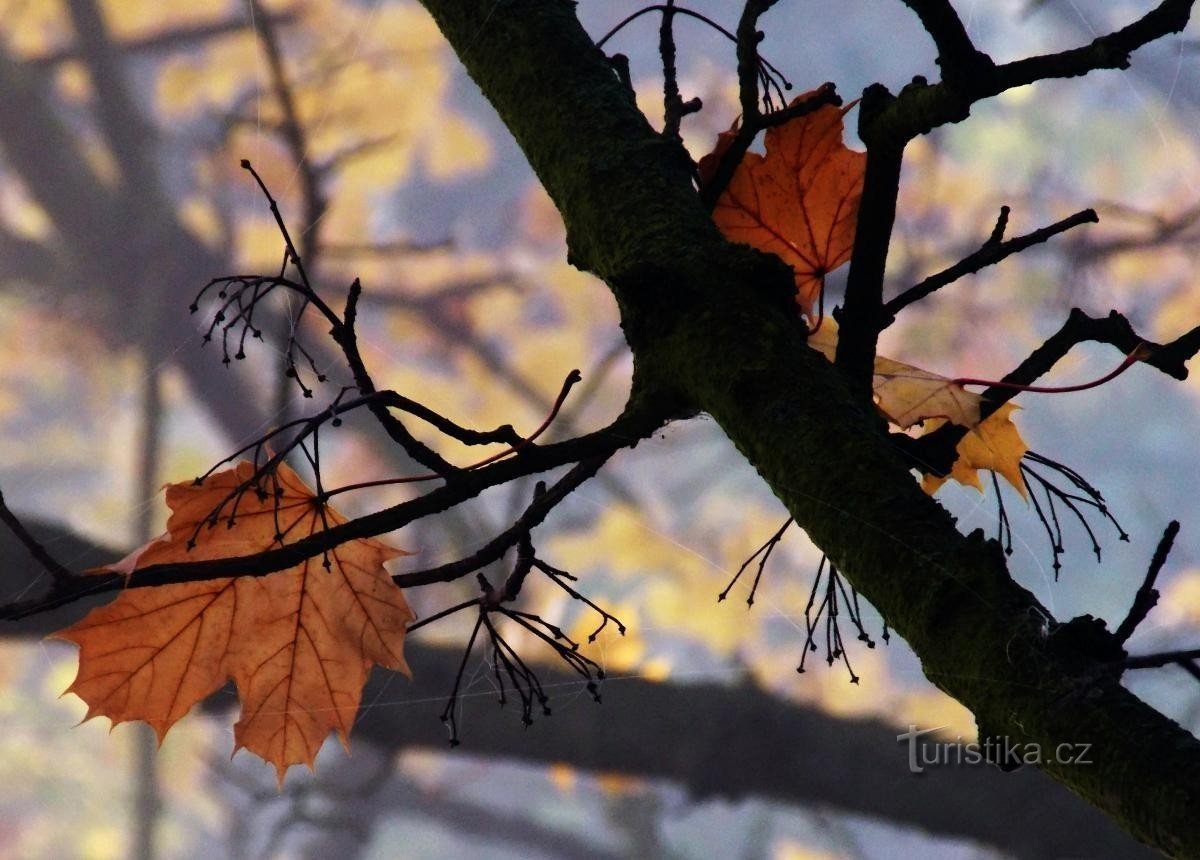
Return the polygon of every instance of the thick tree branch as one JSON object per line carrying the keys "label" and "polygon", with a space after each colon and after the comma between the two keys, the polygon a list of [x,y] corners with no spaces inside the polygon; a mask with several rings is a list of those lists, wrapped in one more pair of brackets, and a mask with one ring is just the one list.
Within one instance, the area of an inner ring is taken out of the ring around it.
{"label": "thick tree branch", "polygon": [[[918,777],[907,771],[907,749],[896,742],[899,730],[878,720],[835,719],[817,709],[790,702],[745,683],[653,683],[633,678],[612,678],[603,685],[604,704],[580,706],[524,728],[510,715],[496,712],[493,695],[470,701],[471,728],[458,749],[467,754],[511,758],[529,763],[566,762],[585,771],[612,771],[682,784],[696,801],[754,797],[857,814],[938,835],[976,840],[1019,858],[1038,860],[1050,856],[1119,857],[1126,860],[1152,855],[1082,801],[1033,769],[1007,775],[993,768],[932,768]],[[355,726],[355,737],[390,746],[446,749],[445,728],[435,719],[447,679],[456,671],[457,650],[413,644],[409,658],[416,681],[402,693],[405,700],[432,700],[398,725],[392,708],[364,708]],[[551,697],[578,695],[582,685],[566,671],[537,667]],[[382,702],[396,696],[396,681],[376,676],[363,694],[365,703],[379,690]]]}
{"label": "thick tree branch", "polygon": [[[1065,632],[1075,626],[1044,623],[1052,615],[1009,576],[1001,549],[978,534],[963,538],[948,513],[920,490],[877,428],[869,404],[851,395],[841,374],[800,342],[804,331],[781,298],[791,292],[791,274],[721,240],[692,191],[689,177],[654,134],[564,3],[465,3],[460,0],[424,0],[448,39],[513,133],[566,220],[572,261],[604,277],[616,295],[638,366],[714,417],[814,541],[919,654],[927,677],[973,710],[986,737],[1002,735],[1049,750],[1062,743],[1091,742],[1097,757],[1089,768],[1047,763],[1046,770],[1115,817],[1140,837],[1170,854],[1200,855],[1200,741],[1123,689],[1106,661]],[[1130,33],[1100,41],[1089,67],[1123,61],[1113,51],[1132,48],[1186,20],[1191,3],[1166,2],[1159,8],[1182,10],[1164,26],[1160,12]],[[1068,59],[1050,71],[1076,69]]]}

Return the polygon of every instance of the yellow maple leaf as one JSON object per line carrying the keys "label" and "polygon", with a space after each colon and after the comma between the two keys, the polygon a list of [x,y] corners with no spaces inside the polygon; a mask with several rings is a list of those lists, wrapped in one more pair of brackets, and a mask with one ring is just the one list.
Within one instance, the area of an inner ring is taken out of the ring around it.
{"label": "yellow maple leaf", "polygon": [[[957,446],[957,458],[949,475],[945,479],[927,473],[922,480],[922,488],[932,496],[949,478],[982,491],[983,487],[978,474],[979,469],[992,471],[1002,476],[1025,498],[1026,491],[1020,469],[1020,463],[1028,448],[1012,420],[1012,414],[1018,407],[1010,402],[1002,405],[994,413],[964,436]],[[940,420],[930,422],[926,432],[931,432],[946,422]]]}
{"label": "yellow maple leaf", "polygon": [[[408,553],[375,539],[357,539],[283,571],[260,577],[242,577],[128,590],[56,635],[79,645],[79,672],[69,689],[89,705],[85,720],[101,714],[115,722],[146,721],[160,738],[194,705],[232,678],[243,708],[235,729],[235,742],[275,765],[280,784],[290,764],[309,764],[332,729],[346,745],[367,676],[373,663],[410,674],[402,652],[407,626],[415,617],[400,589],[391,581],[383,562]],[[246,461],[202,481],[168,485],[165,496],[171,512],[166,533],[102,572],[129,573],[152,565],[252,555],[296,541],[347,521],[317,497],[285,463],[258,487],[251,483],[255,467]]]}
{"label": "yellow maple leaf", "polygon": [[[876,405],[889,421],[904,429],[931,418],[944,418],[962,426],[973,427],[979,424],[981,397],[948,378],[916,367],[881,356],[875,356],[873,389]],[[826,318],[808,340],[808,345],[820,352],[831,362],[835,359],[839,328],[834,320]]]}

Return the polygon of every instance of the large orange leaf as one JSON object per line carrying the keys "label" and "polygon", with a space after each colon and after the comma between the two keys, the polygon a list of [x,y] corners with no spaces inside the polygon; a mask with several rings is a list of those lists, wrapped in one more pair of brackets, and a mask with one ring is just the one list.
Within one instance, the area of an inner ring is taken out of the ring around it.
{"label": "large orange leaf", "polygon": [[[765,155],[746,153],[713,210],[713,219],[726,237],[778,256],[794,270],[797,304],[811,322],[827,273],[850,260],[865,169],[865,154],[848,149],[842,141],[844,108],[826,106],[768,130],[765,135]],[[733,130],[721,134],[714,153],[702,160],[702,167],[715,171],[714,163],[732,139]],[[802,94],[793,102],[806,100],[815,93]]]}
{"label": "large orange leaf", "polygon": [[[80,645],[79,674],[68,689],[88,703],[87,719],[103,714],[115,722],[145,720],[162,740],[169,728],[195,704],[232,678],[237,687],[243,711],[235,729],[236,748],[246,748],[275,765],[280,782],[290,764],[311,764],[328,733],[334,729],[346,745],[370,668],[374,663],[409,674],[402,652],[406,628],[415,616],[383,565],[388,560],[407,553],[376,539],[357,539],[290,569],[267,575],[129,590],[56,635]],[[108,569],[125,574],[151,565],[249,555],[295,541],[346,521],[337,511],[320,502],[294,471],[283,465],[258,488],[251,486],[234,505],[225,503],[213,525],[213,512],[253,477],[253,465],[245,462],[202,481],[168,485],[165,496],[171,512],[166,533]]]}
{"label": "large orange leaf", "polygon": [[[889,421],[902,428],[907,428],[930,418],[945,418],[954,423],[971,428],[979,424],[981,397],[948,378],[877,354],[874,365],[873,390],[876,404]],[[834,360],[837,346],[838,328],[835,320],[827,319],[808,339],[809,346],[823,353],[830,362]]]}

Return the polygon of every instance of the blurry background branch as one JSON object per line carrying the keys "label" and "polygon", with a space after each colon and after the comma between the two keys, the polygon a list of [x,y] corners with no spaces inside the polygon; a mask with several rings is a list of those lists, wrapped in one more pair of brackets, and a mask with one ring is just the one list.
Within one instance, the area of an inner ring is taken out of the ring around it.
{"label": "blurry background branch", "polygon": [[[562,763],[583,771],[619,773],[683,785],[696,801],[758,797],[795,805],[834,809],[944,836],[971,839],[1023,859],[1075,853],[1098,858],[1153,856],[1101,814],[1032,768],[1008,775],[990,767],[932,767],[919,778],[907,772],[907,748],[897,743],[897,728],[874,720],[840,719],[810,706],[786,701],[749,683],[656,683],[634,678],[615,678],[603,685],[604,705],[584,702],[525,730],[513,716],[494,712],[474,721],[460,751],[544,765]],[[416,680],[411,682],[377,671],[366,689],[354,736],[391,755],[407,749],[446,750],[446,730],[436,717],[462,654],[458,646],[427,646],[416,637],[405,649]],[[121,555],[51,523],[29,520],[30,530],[51,550],[81,567],[106,563]],[[6,595],[35,588],[45,574],[6,530],[0,533],[0,563]],[[85,601],[2,626],[0,636],[41,637],[78,619],[90,605]],[[571,699],[583,692],[577,675],[547,665],[538,671],[554,702]],[[398,810],[395,804],[412,793],[398,788],[368,801],[373,814],[382,817]],[[213,695],[204,709],[222,714],[234,700],[227,691]],[[495,711],[494,695],[472,698],[471,711]],[[771,760],[770,769],[753,764]]]}

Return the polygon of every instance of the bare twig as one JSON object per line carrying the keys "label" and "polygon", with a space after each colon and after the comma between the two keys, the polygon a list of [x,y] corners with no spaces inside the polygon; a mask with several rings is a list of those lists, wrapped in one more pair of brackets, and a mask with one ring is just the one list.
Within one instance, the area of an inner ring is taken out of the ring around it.
{"label": "bare twig", "polygon": [[256,31],[268,63],[275,97],[279,103],[283,119],[281,129],[298,171],[304,210],[300,246],[301,256],[315,271],[317,264],[315,255],[321,248],[319,229],[327,204],[322,192],[320,178],[310,156],[306,131],[295,100],[294,89],[284,65],[284,61],[276,29],[259,0],[250,0],[250,8],[257,24]]}
{"label": "bare twig", "polygon": [[787,529],[793,524],[794,520],[790,516],[774,534],[749,557],[743,562],[728,584],[718,595],[718,602],[723,602],[727,597],[730,591],[751,563],[757,558],[759,559],[755,577],[746,601],[749,608],[753,606],[755,595],[766,565],[774,550],[781,541]]}
{"label": "bare twig", "polygon": [[1003,241],[1003,230],[1007,222],[1008,207],[1003,207],[1002,215],[988,240],[976,251],[950,267],[929,277],[904,291],[883,305],[883,327],[890,325],[901,310],[967,275],[975,273],[988,266],[993,265],[1012,255],[1049,239],[1074,227],[1087,223],[1096,223],[1099,219],[1094,209],[1085,209],[1055,223],[1026,234]]}
{"label": "bare twig", "polygon": [[1200,648],[1170,651],[1131,657],[1122,662],[1122,669],[1135,669],[1158,668],[1173,664],[1177,664],[1185,668],[1194,661],[1200,659]]}
{"label": "bare twig", "polygon": [[1165,0],[1128,26],[1094,39],[1089,44],[1055,53],[1030,57],[998,65],[972,45],[947,2],[936,0],[905,0],[918,13],[938,45],[941,59],[950,63],[942,68],[946,80],[935,84],[912,87],[872,118],[872,128],[863,136],[888,138],[897,146],[942,124],[958,122],[966,118],[973,103],[1028,84],[1050,79],[1082,76],[1099,69],[1123,69],[1129,66],[1131,54],[1141,47],[1172,33],[1182,32],[1189,19],[1195,0]]}
{"label": "bare twig", "polygon": [[53,590],[59,590],[67,587],[77,579],[73,573],[51,556],[47,550],[33,536],[25,527],[20,520],[8,507],[0,492],[0,519],[26,548],[30,554],[53,577]]}
{"label": "bare twig", "polygon": [[[294,566],[355,538],[378,536],[430,515],[440,513],[482,493],[485,489],[574,462],[585,472],[588,460],[609,456],[618,449],[632,446],[671,419],[671,410],[660,401],[650,407],[639,402],[606,428],[559,443],[523,449],[520,456],[502,460],[476,470],[461,472],[454,480],[419,497],[333,527],[279,548],[246,556],[216,560],[152,565],[125,576],[109,573],[82,577],[70,575],[43,597],[11,603],[0,608],[0,619],[17,619],[70,603],[83,597],[127,588],[150,587],[175,583],[207,581],[232,576],[261,576]],[[553,486],[529,518],[543,517],[557,497]]]}
{"label": "bare twig", "polygon": [[[1087,342],[1107,343],[1128,355],[1144,346],[1142,361],[1177,379],[1186,379],[1188,374],[1186,364],[1200,349],[1200,325],[1167,344],[1158,344],[1139,336],[1125,317],[1113,310],[1107,317],[1092,317],[1078,309],[1073,309],[1060,330],[1050,337],[1015,369],[1001,379],[1003,385],[989,388],[982,393],[981,418],[985,419],[1018,394],[1022,386],[1029,386],[1050,370],[1076,345]],[[915,466],[933,474],[945,475],[954,463],[956,446],[968,430],[964,426],[949,423],[917,440],[897,433],[892,440]]]}
{"label": "bare twig", "polygon": [[1171,521],[1166,528],[1155,551],[1143,582],[1136,594],[1128,614],[1116,630],[1115,635],[1118,641],[1123,644],[1130,638],[1138,625],[1142,622],[1157,603],[1160,595],[1154,584],[1166,561],[1180,528],[1179,521]]}

